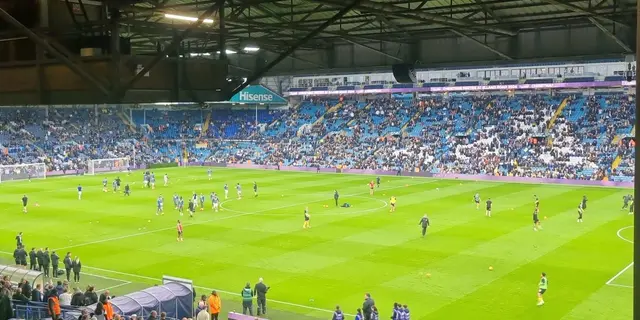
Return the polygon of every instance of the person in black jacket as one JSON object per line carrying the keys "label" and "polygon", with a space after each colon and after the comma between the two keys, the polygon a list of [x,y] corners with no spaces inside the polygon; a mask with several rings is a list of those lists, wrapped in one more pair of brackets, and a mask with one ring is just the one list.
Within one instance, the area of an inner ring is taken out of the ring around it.
{"label": "person in black jacket", "polygon": [[32,249],[29,253],[30,266],[29,269],[32,270],[36,270],[37,268],[37,257],[35,249],[36,248],[32,248]]}
{"label": "person in black jacket", "polygon": [[364,317],[364,320],[371,320],[372,313],[373,311],[373,307],[375,304],[374,300],[372,299],[370,294],[366,292],[365,297],[365,299],[363,303],[363,307],[362,309]]}
{"label": "person in black jacket", "polygon": [[36,253],[37,263],[38,261],[38,266],[37,270],[40,271],[42,271],[43,266],[44,262],[43,257],[43,251],[41,247]]}
{"label": "person in black jacket", "polygon": [[41,291],[41,285],[39,284],[37,284],[35,288],[32,290],[31,295],[31,301],[34,302],[43,302],[43,294]]}
{"label": "person in black jacket", "polygon": [[72,296],[71,305],[77,307],[84,306],[85,300],[84,294],[77,288],[74,289],[74,293]]}
{"label": "person in black jacket", "polygon": [[53,277],[57,278],[58,276],[59,259],[60,259],[56,252],[54,250],[51,255],[51,262],[53,270]]}
{"label": "person in black jacket", "polygon": [[49,251],[47,246],[44,251],[42,255],[43,265],[44,276],[46,277],[50,277],[50,264],[51,260]]}
{"label": "person in black jacket", "polygon": [[82,266],[81,261],[80,263],[80,258],[76,256],[72,263],[72,268],[74,276],[74,282],[79,283],[80,281],[80,274]]}
{"label": "person in black jacket", "polygon": [[27,264],[27,255],[28,255],[25,249],[24,250],[24,246],[20,246],[20,248],[18,254],[19,259],[19,263],[21,267],[26,268]]}
{"label": "person in black jacket", "polygon": [[72,268],[72,265],[71,252],[67,252],[67,253],[64,259],[63,258],[63,263],[65,268],[67,281],[70,281],[70,277]]}
{"label": "person in black jacket", "polygon": [[7,320],[13,318],[13,309],[11,305],[11,293],[9,289],[5,288],[0,288],[0,320]]}
{"label": "person in black jacket", "polygon": [[26,305],[30,300],[28,297],[23,294],[21,290],[17,289],[14,293],[12,297],[13,300],[15,300],[15,302],[23,305]]}
{"label": "person in black jacket", "polygon": [[23,295],[29,297],[31,296],[32,288],[28,281],[29,280],[23,279],[22,281],[22,285],[21,287]]}
{"label": "person in black jacket", "polygon": [[97,295],[93,286],[89,286],[84,294],[85,301],[84,302],[86,306],[94,304],[98,302],[98,295]]}
{"label": "person in black jacket", "polygon": [[19,256],[20,246],[17,246],[13,253],[13,257],[15,262],[15,265],[18,266],[20,265],[20,260]]}
{"label": "person in black jacket", "polygon": [[257,297],[257,316],[260,316],[262,314],[266,314],[266,295],[270,287],[264,284],[263,278],[259,278],[259,282],[255,285],[254,290],[255,294]]}

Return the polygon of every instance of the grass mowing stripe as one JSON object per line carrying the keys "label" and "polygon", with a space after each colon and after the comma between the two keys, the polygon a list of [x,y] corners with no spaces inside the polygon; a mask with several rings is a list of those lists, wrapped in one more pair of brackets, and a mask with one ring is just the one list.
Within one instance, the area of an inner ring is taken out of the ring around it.
{"label": "grass mowing stripe", "polygon": [[[175,229],[175,227],[169,227],[163,228],[116,237],[88,242],[74,245],[66,246],[54,249],[54,250],[58,251],[90,245],[109,242],[141,236]],[[198,222],[184,224],[185,227],[210,223],[212,222],[258,214],[264,212],[308,204],[322,201],[326,201],[326,199],[315,201],[291,204],[275,208],[269,208],[262,210],[252,212],[242,213],[234,215],[211,219]],[[403,186],[387,188],[384,190],[392,190],[398,188],[402,188]],[[346,195],[346,197],[367,193],[368,192],[355,193],[357,194]],[[224,200],[221,205],[224,203]]]}

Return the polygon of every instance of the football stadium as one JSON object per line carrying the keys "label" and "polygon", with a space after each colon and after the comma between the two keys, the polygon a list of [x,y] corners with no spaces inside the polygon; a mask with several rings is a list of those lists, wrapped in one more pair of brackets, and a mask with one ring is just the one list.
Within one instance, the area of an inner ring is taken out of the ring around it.
{"label": "football stadium", "polygon": [[635,206],[637,3],[624,1],[542,0],[393,0],[126,0],[0,1],[0,320],[158,320],[321,320],[500,319],[625,320],[634,318],[634,234]]}

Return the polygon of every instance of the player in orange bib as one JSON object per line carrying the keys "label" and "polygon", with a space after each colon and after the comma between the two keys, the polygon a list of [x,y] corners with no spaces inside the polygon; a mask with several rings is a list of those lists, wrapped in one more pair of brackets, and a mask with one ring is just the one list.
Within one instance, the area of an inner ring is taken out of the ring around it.
{"label": "player in orange bib", "polygon": [[179,219],[177,222],[177,232],[178,234],[177,241],[181,242],[182,240],[183,242],[183,227]]}
{"label": "player in orange bib", "polygon": [[370,181],[369,185],[370,191],[370,195],[374,195],[374,189],[375,185],[373,180],[371,181]]}

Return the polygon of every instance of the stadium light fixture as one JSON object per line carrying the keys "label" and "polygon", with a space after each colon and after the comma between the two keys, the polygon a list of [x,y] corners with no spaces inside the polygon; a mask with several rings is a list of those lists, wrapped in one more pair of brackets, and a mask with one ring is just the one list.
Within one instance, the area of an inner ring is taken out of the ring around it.
{"label": "stadium light fixture", "polygon": [[260,50],[260,48],[256,45],[248,44],[242,49],[246,52],[256,52]]}
{"label": "stadium light fixture", "polygon": [[[237,52],[233,50],[227,49],[225,51],[227,55],[234,54],[238,53]],[[220,54],[220,51],[215,52],[218,54]]]}
{"label": "stadium light fixture", "polygon": [[[170,14],[166,13],[168,14],[165,14],[165,18],[184,21],[194,22],[198,21],[198,18],[196,17],[184,16],[180,15]],[[212,24],[214,23],[213,19],[205,19],[204,18],[203,23]]]}

